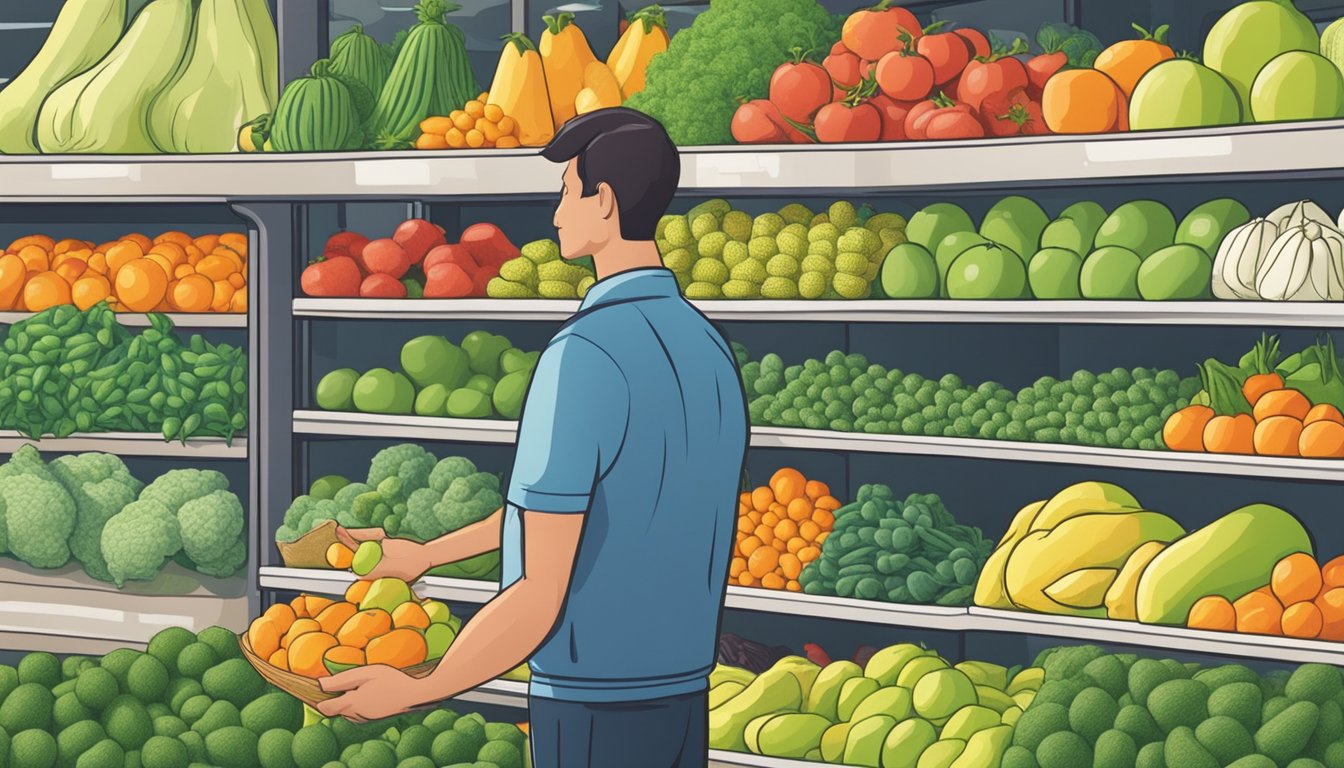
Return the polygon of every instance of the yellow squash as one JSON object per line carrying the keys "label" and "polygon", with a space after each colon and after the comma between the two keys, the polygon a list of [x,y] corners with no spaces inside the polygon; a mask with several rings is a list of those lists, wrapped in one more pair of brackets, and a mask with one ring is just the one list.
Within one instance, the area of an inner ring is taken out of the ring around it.
{"label": "yellow squash", "polygon": [[571,109],[577,114],[586,114],[601,108],[619,107],[623,102],[620,86],[608,67],[600,61],[593,61],[584,69],[582,86],[575,98]]}
{"label": "yellow squash", "polygon": [[586,67],[593,63],[599,63],[581,29],[573,23],[575,15],[568,12],[542,18],[548,28],[542,33],[538,47],[546,78],[554,125],[557,130],[576,114],[575,99],[585,86],[584,77]]}
{"label": "yellow squash", "polygon": [[668,46],[667,19],[664,11],[659,5],[651,5],[631,15],[629,25],[609,54],[607,64],[619,83],[623,96],[627,99],[645,88],[645,70],[653,56],[666,50]]}
{"label": "yellow squash", "polygon": [[554,136],[555,124],[551,109],[546,76],[540,55],[531,40],[521,33],[512,33],[501,37],[505,42],[490,90],[487,103],[498,106],[518,123],[517,135],[522,146],[543,146]]}

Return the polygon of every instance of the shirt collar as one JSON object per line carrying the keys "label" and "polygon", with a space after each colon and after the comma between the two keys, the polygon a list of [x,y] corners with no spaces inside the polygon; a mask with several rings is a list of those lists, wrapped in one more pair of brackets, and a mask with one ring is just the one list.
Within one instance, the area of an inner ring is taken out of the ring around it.
{"label": "shirt collar", "polygon": [[612,303],[648,298],[668,298],[680,295],[678,285],[671,271],[664,268],[647,267],[629,270],[599,281],[590,288],[580,307],[581,311]]}

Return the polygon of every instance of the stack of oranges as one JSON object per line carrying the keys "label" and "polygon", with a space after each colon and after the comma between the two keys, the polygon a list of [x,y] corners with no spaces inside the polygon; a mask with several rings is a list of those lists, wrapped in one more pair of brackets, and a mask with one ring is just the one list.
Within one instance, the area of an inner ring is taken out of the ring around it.
{"label": "stack of oranges", "polygon": [[235,232],[194,237],[172,230],[152,239],[136,232],[103,244],[77,239],[56,240],[46,235],[30,235],[14,241],[0,253],[0,310],[38,312],[53,306],[73,303],[82,310],[106,300],[115,311],[138,312],[243,313],[247,312],[247,237]]}
{"label": "stack of oranges", "polygon": [[1311,555],[1299,552],[1284,557],[1273,568],[1268,585],[1247,594],[1234,601],[1216,595],[1203,597],[1192,606],[1187,624],[1191,628],[1286,636],[1299,638],[1344,641],[1344,556],[1337,557],[1322,566]]}
{"label": "stack of oranges", "polygon": [[768,485],[740,495],[738,525],[734,555],[730,567],[731,584],[797,591],[802,589],[798,579],[805,565],[820,557],[822,545],[834,525],[834,513],[841,505],[824,482],[806,479],[796,468],[782,468],[773,475]]}
{"label": "stack of oranges", "polygon": [[453,111],[447,116],[430,116],[420,123],[421,135],[415,143],[417,149],[434,150],[438,149],[493,148],[507,149],[521,146],[518,134],[518,126],[515,119],[505,114],[499,106],[486,103],[489,94],[483,92],[478,98],[467,102],[462,109]]}

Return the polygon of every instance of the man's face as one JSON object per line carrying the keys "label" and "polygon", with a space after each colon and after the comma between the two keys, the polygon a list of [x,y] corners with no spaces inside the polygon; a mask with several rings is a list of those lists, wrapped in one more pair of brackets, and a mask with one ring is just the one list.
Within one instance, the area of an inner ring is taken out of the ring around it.
{"label": "man's face", "polygon": [[563,185],[559,204],[556,209],[553,222],[558,234],[561,254],[564,259],[573,259],[592,254],[598,246],[606,242],[610,225],[602,202],[610,193],[601,188],[598,193],[587,197],[583,197],[583,184],[577,169],[578,162],[576,158],[570,160],[562,177]]}

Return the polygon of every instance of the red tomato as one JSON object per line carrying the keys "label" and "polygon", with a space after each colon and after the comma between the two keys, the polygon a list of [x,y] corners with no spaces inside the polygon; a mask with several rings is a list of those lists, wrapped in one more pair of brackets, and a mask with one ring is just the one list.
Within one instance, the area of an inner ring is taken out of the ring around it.
{"label": "red tomato", "polygon": [[822,66],[839,89],[846,90],[855,86],[862,80],[863,72],[860,58],[855,54],[847,50],[837,53],[833,52],[823,60]]}
{"label": "red tomato", "polygon": [[971,106],[974,110],[978,110],[984,99],[996,93],[1003,93],[1019,88],[1026,88],[1029,82],[1026,70],[1022,62],[1011,56],[1025,46],[1025,42],[1019,38],[1012,49],[999,52],[985,60],[976,59],[969,63],[963,72],[956,94],[957,98]]}
{"label": "red tomato", "polygon": [[932,117],[940,113],[950,111],[957,111],[962,112],[974,118],[976,113],[969,106],[962,102],[954,101],[941,94],[937,99],[930,99],[924,100],[913,106],[907,114],[904,127],[907,138],[913,140],[924,140],[930,138],[927,132],[928,125]]}
{"label": "red tomato", "polygon": [[935,84],[935,70],[931,63],[922,56],[906,51],[887,53],[877,64],[875,73],[878,86],[885,95],[898,100],[913,101],[927,97]]}
{"label": "red tomato", "polygon": [[878,110],[882,121],[882,130],[878,140],[885,141],[901,141],[907,138],[905,130],[905,120],[907,115],[916,102],[910,101],[899,101],[882,94],[878,94],[869,100],[870,104]]}
{"label": "red tomato", "polygon": [[1067,63],[1067,55],[1062,52],[1036,55],[1028,60],[1025,65],[1029,79],[1028,92],[1030,96],[1038,101],[1041,99],[1045,85],[1049,78],[1062,69]]}
{"label": "red tomato", "polygon": [[931,34],[927,33],[916,42],[917,52],[932,64],[934,84],[942,85],[958,77],[970,62],[974,51],[969,40],[962,36],[951,32],[939,32]]}
{"label": "red tomato", "polygon": [[990,56],[992,52],[992,48],[987,37],[979,31],[972,28],[963,28],[954,30],[953,34],[963,37],[971,46],[973,54],[973,58]]}
{"label": "red tomato", "polygon": [[773,118],[771,114],[778,115],[778,107],[771,101],[764,99],[758,99],[741,104],[736,111],[732,120],[730,130],[735,140],[742,144],[769,144],[786,143],[788,140],[781,126],[782,122]]}
{"label": "red tomato", "polygon": [[929,119],[924,129],[929,140],[942,140],[984,138],[985,134],[985,128],[975,116],[969,112],[953,108],[939,110],[929,113]]}
{"label": "red tomato", "polygon": [[865,59],[876,61],[886,54],[904,48],[904,44],[900,38],[902,32],[907,33],[911,39],[918,39],[922,34],[922,28],[914,14],[904,8],[890,6],[890,0],[882,0],[877,5],[854,12],[844,22],[841,40],[848,49]]}
{"label": "red tomato", "polygon": [[882,118],[877,108],[868,103],[853,105],[842,102],[835,102],[825,106],[818,112],[814,126],[818,141],[825,143],[871,142],[879,141],[882,131]]}
{"label": "red tomato", "polygon": [[1032,99],[1026,89],[1018,88],[1006,93],[996,94],[985,99],[980,110],[980,117],[990,136],[1040,135],[1047,132],[1043,118],[1040,103]]}
{"label": "red tomato", "polygon": [[778,108],[780,114],[798,123],[809,123],[820,108],[832,100],[832,83],[830,74],[822,66],[812,62],[801,60],[782,64],[773,73],[769,87],[769,98]]}

